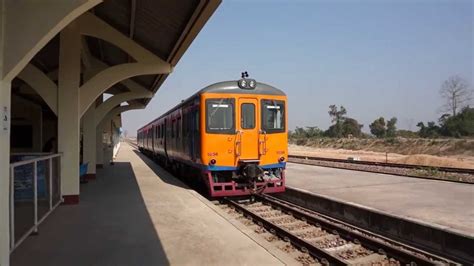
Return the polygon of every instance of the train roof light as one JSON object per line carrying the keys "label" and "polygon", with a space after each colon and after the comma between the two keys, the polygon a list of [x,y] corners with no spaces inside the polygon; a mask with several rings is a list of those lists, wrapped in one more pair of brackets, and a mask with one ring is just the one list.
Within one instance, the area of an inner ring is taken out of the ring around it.
{"label": "train roof light", "polygon": [[242,79],[238,80],[238,85],[241,89],[245,89],[250,90],[255,89],[257,84],[256,80],[252,79],[248,79],[249,75],[248,75],[247,71],[241,73],[241,78]]}

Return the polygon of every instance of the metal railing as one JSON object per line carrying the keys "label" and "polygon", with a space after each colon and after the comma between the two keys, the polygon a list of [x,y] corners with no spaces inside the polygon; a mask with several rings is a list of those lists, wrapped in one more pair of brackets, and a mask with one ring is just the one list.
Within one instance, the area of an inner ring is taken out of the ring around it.
{"label": "metal railing", "polygon": [[44,220],[61,202],[62,197],[60,186],[60,164],[61,154],[55,154],[40,156],[33,154],[26,154],[30,157],[36,156],[30,159],[26,158],[20,161],[14,162],[10,164],[10,252],[14,251],[29,235],[38,231],[38,227]]}

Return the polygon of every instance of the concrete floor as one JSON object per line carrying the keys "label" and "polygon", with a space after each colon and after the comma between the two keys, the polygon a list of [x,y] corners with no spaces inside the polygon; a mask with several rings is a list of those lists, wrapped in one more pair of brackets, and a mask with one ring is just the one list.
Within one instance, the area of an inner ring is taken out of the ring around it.
{"label": "concrete floor", "polygon": [[60,206],[40,227],[39,235],[30,237],[12,254],[12,265],[193,265],[278,265],[283,264],[266,250],[236,228],[214,210],[204,198],[184,185],[141,154],[135,153],[129,145],[122,145],[115,164],[99,171],[98,179],[81,186],[81,201],[79,205],[71,206]]}
{"label": "concrete floor", "polygon": [[474,185],[396,176],[313,166],[300,164],[288,163],[287,178],[287,185],[293,187],[328,196],[387,212],[395,215],[423,221],[423,222],[450,228],[451,230],[474,236]]}

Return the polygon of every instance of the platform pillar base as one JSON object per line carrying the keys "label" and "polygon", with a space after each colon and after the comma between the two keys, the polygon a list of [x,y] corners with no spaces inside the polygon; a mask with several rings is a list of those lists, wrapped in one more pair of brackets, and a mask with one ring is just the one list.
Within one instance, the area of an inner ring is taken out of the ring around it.
{"label": "platform pillar base", "polygon": [[62,205],[75,205],[79,204],[79,195],[64,195]]}
{"label": "platform pillar base", "polygon": [[96,178],[96,174],[94,173],[89,173],[91,174],[86,174],[85,177],[86,180],[95,180]]}

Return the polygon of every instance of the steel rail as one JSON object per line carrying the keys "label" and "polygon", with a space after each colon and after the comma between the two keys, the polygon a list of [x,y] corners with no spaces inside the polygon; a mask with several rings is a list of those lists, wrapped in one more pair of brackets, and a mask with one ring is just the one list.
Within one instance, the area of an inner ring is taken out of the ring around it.
{"label": "steel rail", "polygon": [[397,168],[414,169],[435,169],[439,171],[446,172],[455,173],[474,174],[474,169],[462,168],[444,167],[440,167],[425,165],[403,164],[395,163],[391,163],[370,161],[366,161],[352,160],[331,158],[310,156],[294,155],[289,155],[288,158],[302,159],[318,161],[326,161],[331,162],[346,163],[364,165],[378,166],[387,167]]}
{"label": "steel rail", "polygon": [[315,257],[320,260],[322,264],[331,265],[345,265],[348,263],[343,260],[315,246],[285,229],[284,229],[253,212],[247,209],[236,202],[230,199],[226,199],[227,203],[232,206],[239,211],[243,212],[245,216],[249,216],[260,225],[266,228],[270,231],[287,240],[292,244],[296,246],[302,250],[307,251],[311,255]]}
{"label": "steel rail", "polygon": [[[266,195],[256,196],[261,200],[281,210],[285,213],[290,214],[298,219],[304,220],[308,223],[314,225],[319,226],[329,232],[336,233],[344,239],[357,243],[368,249],[378,251],[403,263],[413,265],[414,262],[418,265],[436,265],[433,261],[427,258],[432,258],[441,261],[446,261],[446,259],[405,245],[401,243],[390,240],[383,237],[359,228],[355,229],[354,226],[349,225],[343,222],[338,221],[333,218],[303,208],[294,204]],[[401,247],[400,249],[396,247],[384,242],[384,241],[389,242]],[[308,214],[313,212],[315,215]],[[352,230],[348,227],[354,228],[354,230]]]}

